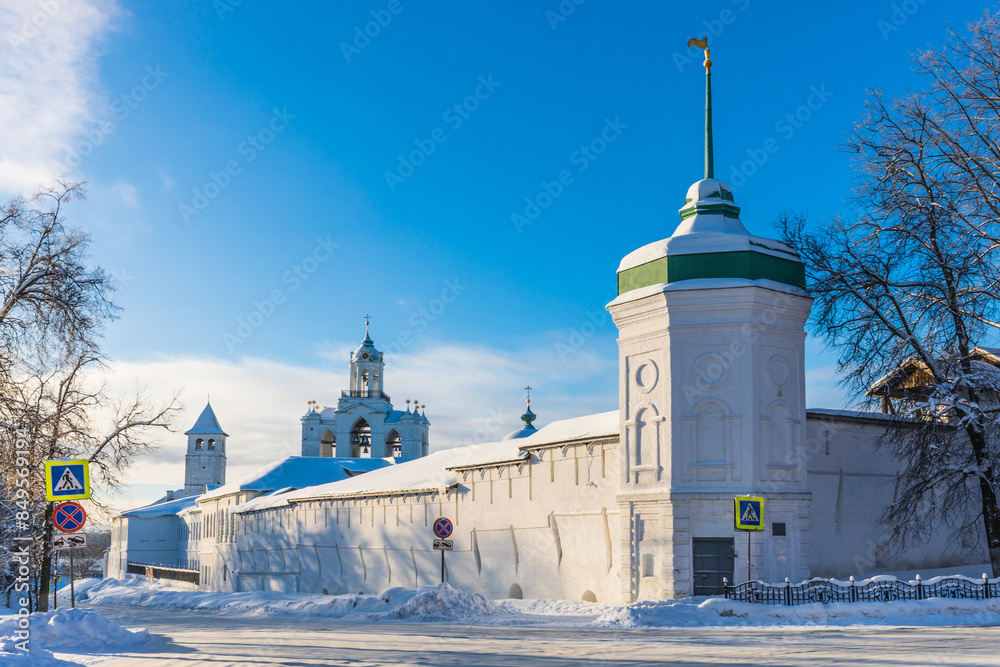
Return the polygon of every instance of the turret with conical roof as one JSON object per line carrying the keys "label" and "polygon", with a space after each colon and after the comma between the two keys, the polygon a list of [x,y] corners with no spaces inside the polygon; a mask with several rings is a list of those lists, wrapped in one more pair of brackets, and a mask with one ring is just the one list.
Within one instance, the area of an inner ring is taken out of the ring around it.
{"label": "turret with conical roof", "polygon": [[213,487],[225,484],[226,460],[226,442],[228,435],[223,430],[212,408],[211,403],[207,403],[192,428],[185,432],[188,438],[185,472],[185,494],[196,495],[204,492],[206,486]]}

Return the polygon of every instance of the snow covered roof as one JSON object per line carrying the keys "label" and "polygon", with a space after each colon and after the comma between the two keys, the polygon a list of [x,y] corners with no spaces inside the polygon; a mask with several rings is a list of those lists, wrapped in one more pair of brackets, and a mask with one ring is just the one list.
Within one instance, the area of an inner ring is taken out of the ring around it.
{"label": "snow covered roof", "polygon": [[207,500],[247,490],[260,491],[271,491],[288,487],[301,488],[318,485],[349,478],[353,474],[364,473],[392,465],[392,460],[380,459],[313,457],[291,456],[262,466],[242,479],[219,487],[202,495],[200,500]]}
{"label": "snow covered roof", "polygon": [[436,452],[427,456],[377,470],[359,476],[273,496],[272,501],[259,503],[255,509],[280,506],[293,502],[314,499],[441,490],[457,485],[457,469],[523,460],[528,457],[527,449],[568,442],[619,436],[619,411],[603,413],[554,422],[542,428],[530,437],[454,448]]}
{"label": "snow covered roof", "polygon": [[901,418],[894,415],[878,412],[830,409],[809,408],[806,410],[807,418],[812,417],[831,419],[841,418],[850,419],[871,419],[883,421],[899,421]]}
{"label": "snow covered roof", "polygon": [[194,507],[196,502],[200,496],[192,495],[170,501],[163,502],[122,512],[120,516],[131,518],[152,518],[164,516],[176,515],[183,511]]}
{"label": "snow covered roof", "polygon": [[206,406],[191,429],[185,432],[185,435],[200,434],[219,434],[229,436],[222,429],[214,412],[209,402]]}

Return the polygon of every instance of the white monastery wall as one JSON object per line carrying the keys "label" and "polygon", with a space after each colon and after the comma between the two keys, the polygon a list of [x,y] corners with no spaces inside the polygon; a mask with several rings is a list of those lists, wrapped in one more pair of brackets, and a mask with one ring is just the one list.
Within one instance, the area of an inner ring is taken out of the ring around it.
{"label": "white monastery wall", "polygon": [[846,578],[855,574],[891,570],[927,569],[985,562],[989,557],[984,553],[972,552],[952,540],[951,529],[942,525],[936,527],[927,543],[899,551],[890,548],[890,535],[879,521],[881,513],[893,502],[899,465],[888,453],[877,449],[875,445],[885,428],[879,419],[838,414],[834,411],[810,411],[807,423],[807,440],[809,487],[812,495],[811,520],[813,526],[810,563],[812,576]]}
{"label": "white monastery wall", "polygon": [[446,554],[446,581],[494,598],[514,596],[618,601],[619,591],[616,568],[618,543],[612,532],[619,522],[615,494],[618,471],[617,438],[563,445],[530,448],[530,457],[524,461],[457,468],[458,486],[452,489],[386,493],[351,497],[308,500],[281,507],[239,514],[234,524],[235,543],[216,550],[215,574],[206,586],[226,590],[269,590],[340,593],[377,593],[394,586],[417,586],[441,581],[441,554],[432,550],[432,523],[441,515],[453,520],[455,550]]}

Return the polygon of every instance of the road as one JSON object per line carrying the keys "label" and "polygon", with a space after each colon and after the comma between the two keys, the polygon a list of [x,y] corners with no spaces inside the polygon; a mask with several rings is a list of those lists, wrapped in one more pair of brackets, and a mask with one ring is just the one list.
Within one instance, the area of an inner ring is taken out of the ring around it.
{"label": "road", "polygon": [[495,627],[400,623],[361,623],[319,619],[298,619],[227,615],[206,611],[169,611],[114,607],[95,607],[99,612],[129,627],[145,627],[158,638],[146,651],[101,663],[100,667],[235,666],[264,667],[270,665],[297,667],[320,665],[359,667],[390,665],[565,667],[580,665],[758,665],[826,667],[836,665],[873,666],[1000,665],[1000,627],[858,627],[844,628],[609,630],[587,628]]}

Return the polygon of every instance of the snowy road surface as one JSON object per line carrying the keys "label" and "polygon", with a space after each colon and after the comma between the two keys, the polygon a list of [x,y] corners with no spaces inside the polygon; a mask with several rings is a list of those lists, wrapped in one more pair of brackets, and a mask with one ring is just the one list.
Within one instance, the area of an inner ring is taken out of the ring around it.
{"label": "snowy road surface", "polygon": [[831,627],[607,630],[588,628],[497,627],[393,623],[366,624],[326,619],[286,619],[257,616],[234,616],[204,611],[151,610],[102,606],[95,609],[129,627],[144,627],[162,639],[143,652],[101,663],[101,667],[153,667],[211,665],[215,667],[284,665],[293,667],[319,665],[359,667],[390,665],[565,667],[577,665],[778,665],[782,666],[879,665],[910,666],[955,665],[1000,666],[1000,627]]}

